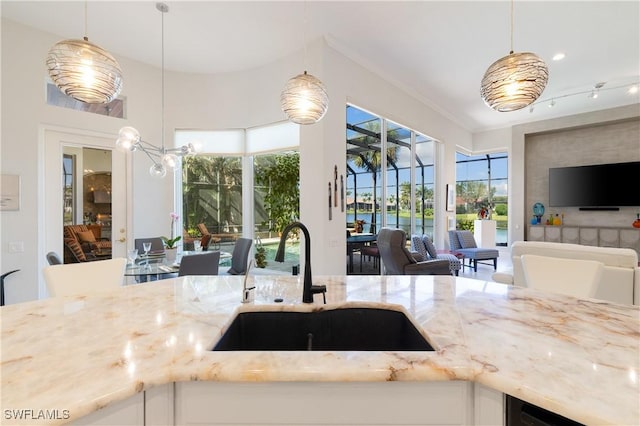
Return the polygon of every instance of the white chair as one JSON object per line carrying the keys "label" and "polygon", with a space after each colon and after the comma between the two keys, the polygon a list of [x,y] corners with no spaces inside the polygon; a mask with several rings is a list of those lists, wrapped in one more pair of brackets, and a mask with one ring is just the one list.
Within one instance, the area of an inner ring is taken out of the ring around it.
{"label": "white chair", "polygon": [[527,254],[521,257],[526,286],[536,289],[582,298],[595,298],[596,289],[602,275],[604,266],[602,262],[590,260],[558,258]]}
{"label": "white chair", "polygon": [[45,280],[50,296],[54,297],[63,296],[69,296],[94,293],[116,289],[122,286],[124,278],[124,273],[127,261],[124,257],[99,261],[46,266],[43,271]]}

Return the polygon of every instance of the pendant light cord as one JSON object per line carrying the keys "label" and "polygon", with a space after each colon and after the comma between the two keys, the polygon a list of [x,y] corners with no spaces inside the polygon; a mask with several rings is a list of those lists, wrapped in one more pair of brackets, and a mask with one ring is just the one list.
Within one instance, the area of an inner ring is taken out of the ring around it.
{"label": "pendant light cord", "polygon": [[162,125],[162,131],[161,138],[162,148],[163,154],[165,149],[165,92],[164,94],[165,87],[165,74],[164,51],[164,18],[165,10],[161,10],[162,17],[161,22],[161,83],[162,87],[161,96],[161,103]]}
{"label": "pendant light cord", "polygon": [[303,3],[303,35],[304,57],[304,67],[305,75],[308,68],[307,57],[307,42],[306,38],[307,24],[307,4],[306,0]]}
{"label": "pendant light cord", "polygon": [[514,50],[513,45],[514,45],[513,41],[514,27],[514,0],[511,0],[511,11],[510,15],[511,23],[511,29],[510,40],[511,44],[510,49],[510,54],[513,54]]}
{"label": "pendant light cord", "polygon": [[88,14],[87,10],[88,8],[87,3],[89,2],[85,1],[84,4],[84,40],[87,41],[88,41],[88,17],[87,19]]}

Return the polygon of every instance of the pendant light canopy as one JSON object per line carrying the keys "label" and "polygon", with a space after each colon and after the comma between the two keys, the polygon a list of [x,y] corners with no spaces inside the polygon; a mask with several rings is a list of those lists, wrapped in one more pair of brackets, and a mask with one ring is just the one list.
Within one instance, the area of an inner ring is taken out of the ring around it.
{"label": "pendant light canopy", "polygon": [[494,62],[486,71],[481,82],[481,97],[490,108],[500,112],[507,112],[521,109],[533,103],[542,93],[548,81],[548,69],[544,61],[535,54],[529,52],[513,53],[513,0],[511,0],[511,49],[510,54]]}
{"label": "pendant light canopy", "polygon": [[127,152],[142,151],[152,162],[149,172],[151,176],[159,178],[166,176],[167,168],[173,169],[177,164],[178,160],[178,156],[183,156],[192,155],[196,153],[194,145],[190,143],[177,148],[166,148],[164,141],[165,126],[164,125],[164,18],[164,14],[170,10],[165,3],[156,3],[156,9],[161,12],[162,56],[161,81],[162,79],[161,96],[161,107],[162,111],[161,128],[161,146],[158,147],[141,139],[140,132],[134,128],[129,126],[121,128],[119,132],[119,136],[116,142],[116,146],[119,150]]}
{"label": "pendant light canopy", "polygon": [[324,84],[314,76],[305,72],[290,79],[281,94],[281,103],[282,109],[292,122],[305,125],[316,123],[323,118],[328,108],[328,96]]}
{"label": "pendant light canopy", "polygon": [[121,68],[112,55],[98,45],[91,43],[86,35],[86,1],[85,4],[85,36],[82,40],[74,39],[63,40],[55,44],[48,52],[46,63],[50,77],[56,86],[64,93],[73,98],[86,103],[107,103],[116,98],[122,89],[123,82]]}

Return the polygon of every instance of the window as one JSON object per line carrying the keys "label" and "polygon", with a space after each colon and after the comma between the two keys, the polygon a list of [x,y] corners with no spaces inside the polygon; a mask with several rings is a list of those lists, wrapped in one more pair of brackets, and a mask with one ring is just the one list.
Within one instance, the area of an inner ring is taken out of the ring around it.
{"label": "window", "polygon": [[75,155],[63,154],[63,225],[71,225],[75,223],[75,199],[74,195],[75,189],[74,181],[75,177]]}
{"label": "window", "polygon": [[183,197],[183,225],[189,234],[195,233],[199,223],[204,223],[211,234],[229,234],[228,239],[232,240],[242,234],[242,217],[243,213],[242,198],[242,176],[241,157],[234,156],[198,155],[183,159],[182,175]]}
{"label": "window", "polygon": [[119,118],[124,118],[124,100],[117,98],[106,104],[92,104],[79,101],[65,94],[53,83],[47,83],[47,104],[75,110],[82,111]]}
{"label": "window", "polygon": [[273,261],[279,240],[278,232],[283,224],[299,219],[299,156],[297,150],[299,143],[299,126],[289,122],[285,122],[248,129],[238,129],[211,131],[176,130],[176,146],[194,142],[200,153],[195,156],[184,158],[182,162],[182,174],[176,178],[176,188],[183,189],[175,194],[176,202],[182,209],[182,224],[186,233],[193,239],[199,236],[197,225],[204,222],[210,232],[222,238],[221,249],[230,251],[237,237],[255,238],[254,249],[265,248],[268,268],[292,272],[292,266],[299,263],[298,243],[288,245],[284,265]]}
{"label": "window", "polygon": [[[388,226],[402,229],[408,234],[414,233],[433,234],[434,188],[434,157],[435,141],[427,136],[423,135],[401,125],[381,118],[351,105],[347,105],[346,153],[347,165],[346,198],[347,228],[365,232],[377,233],[381,226]],[[384,170],[386,185],[382,187],[382,175],[383,153],[386,158],[386,166]],[[386,128],[386,138],[382,137],[382,128]],[[356,226],[364,221],[362,231]],[[386,212],[382,221],[382,211]]]}
{"label": "window", "polygon": [[491,211],[491,218],[497,221],[496,225],[497,231],[496,244],[506,246],[508,239],[508,158],[507,153],[497,153],[474,156],[468,156],[457,152],[456,163],[456,192],[457,198],[456,205],[457,229],[472,229],[479,210],[488,207]]}

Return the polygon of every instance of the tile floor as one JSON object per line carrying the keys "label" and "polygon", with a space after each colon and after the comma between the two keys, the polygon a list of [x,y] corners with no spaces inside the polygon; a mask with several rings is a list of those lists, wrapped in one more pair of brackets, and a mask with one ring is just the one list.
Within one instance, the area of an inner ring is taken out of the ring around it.
{"label": "tile floor", "polygon": [[[477,272],[474,272],[473,268],[466,266],[460,270],[459,275],[465,277],[486,281],[490,281],[493,273],[495,272],[493,266],[490,261],[486,264],[482,263],[478,263]],[[353,275],[377,275],[378,271],[374,267],[373,259],[371,259],[366,256],[362,259],[359,254],[355,252],[353,263]],[[500,247],[495,247],[499,250],[499,254],[497,265],[497,271],[501,271],[511,269],[512,265],[509,249],[508,247],[498,246]],[[362,272],[360,272],[361,259],[362,261]],[[348,266],[348,258],[347,256],[345,263]]]}

